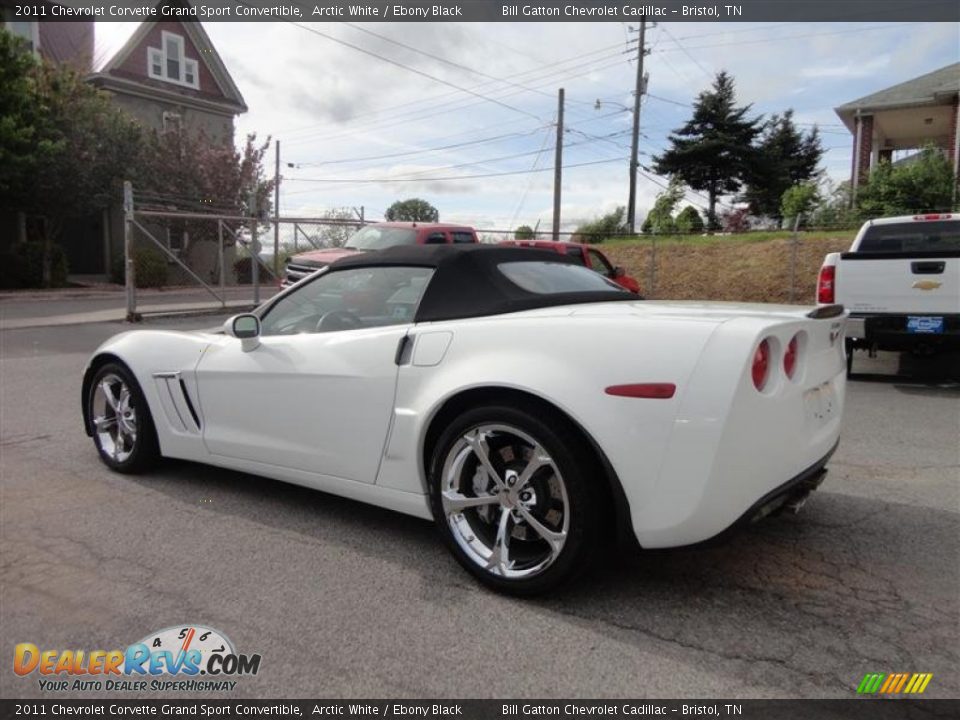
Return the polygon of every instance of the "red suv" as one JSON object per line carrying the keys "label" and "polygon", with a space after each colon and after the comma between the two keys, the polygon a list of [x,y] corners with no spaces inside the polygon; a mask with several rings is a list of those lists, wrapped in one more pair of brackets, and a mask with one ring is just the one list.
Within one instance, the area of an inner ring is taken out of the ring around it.
{"label": "red suv", "polygon": [[351,237],[343,247],[322,249],[301,253],[288,260],[282,286],[287,286],[294,283],[340,258],[356,253],[378,250],[398,245],[429,244],[448,244],[479,243],[474,227],[437,223],[399,222],[383,222],[365,226]]}
{"label": "red suv", "polygon": [[639,283],[633,278],[627,275],[622,267],[614,266],[604,254],[591,245],[568,242],[540,241],[536,240],[507,240],[499,243],[500,245],[543,249],[553,251],[571,257],[579,263],[593,270],[615,282],[628,291],[639,294],[640,288]]}

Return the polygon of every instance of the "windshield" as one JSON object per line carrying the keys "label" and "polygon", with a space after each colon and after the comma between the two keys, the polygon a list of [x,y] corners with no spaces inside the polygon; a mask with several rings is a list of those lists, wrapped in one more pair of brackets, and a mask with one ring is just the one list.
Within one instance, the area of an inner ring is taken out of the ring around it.
{"label": "windshield", "polygon": [[868,227],[858,247],[858,252],[867,253],[887,253],[953,251],[960,251],[960,222],[955,221],[919,221],[891,224],[879,224]]}
{"label": "windshield", "polygon": [[348,249],[373,251],[399,245],[412,245],[416,243],[417,234],[415,229],[408,228],[382,227],[370,226],[359,231],[350,238],[345,246]]}

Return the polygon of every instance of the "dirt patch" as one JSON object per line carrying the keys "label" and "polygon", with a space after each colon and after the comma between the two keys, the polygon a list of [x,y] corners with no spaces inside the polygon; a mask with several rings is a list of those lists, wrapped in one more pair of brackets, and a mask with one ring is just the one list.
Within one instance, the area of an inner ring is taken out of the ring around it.
{"label": "dirt patch", "polygon": [[[665,244],[657,246],[654,291],[649,293],[650,264],[652,255],[650,242],[633,245],[612,245],[602,248],[614,264],[623,266],[641,284],[641,293],[648,297],[660,299],[698,299],[780,303],[790,303],[790,272],[791,240],[780,239],[763,242],[748,242],[724,238],[707,244]],[[795,303],[814,304],[817,276],[825,254],[848,249],[850,237],[801,239],[797,248]]]}

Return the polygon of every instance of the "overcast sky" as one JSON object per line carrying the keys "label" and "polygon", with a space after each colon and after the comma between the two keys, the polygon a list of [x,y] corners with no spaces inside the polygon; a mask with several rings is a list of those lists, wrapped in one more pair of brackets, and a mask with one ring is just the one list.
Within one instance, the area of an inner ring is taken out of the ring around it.
{"label": "overcast sky", "polygon": [[[565,229],[626,203],[631,114],[622,107],[631,104],[635,78],[636,34],[624,23],[527,23],[309,24],[317,32],[285,23],[230,23],[205,23],[205,27],[251,109],[237,123],[237,142],[251,132],[280,139],[283,160],[282,215],[316,216],[329,208],[364,205],[368,218],[379,218],[394,200],[421,196],[439,208],[441,220],[471,223],[479,228],[550,227],[553,173],[528,170],[553,167],[557,89],[564,86],[567,98],[562,217]],[[849,174],[851,140],[832,107],[960,60],[960,37],[956,24],[704,23],[662,23],[647,32],[649,85],[641,113],[641,166],[664,147],[667,134],[690,117],[689,104],[721,68],[735,77],[739,101],[763,116],[793,108],[798,123],[820,125],[826,153],[823,164],[830,176],[844,180]],[[101,62],[120,47],[137,25],[97,22],[97,55]],[[638,217],[643,217],[661,187],[643,175],[638,182]],[[406,69],[330,39],[334,38],[413,69]],[[689,194],[688,200],[703,206],[704,198]],[[395,43],[415,47],[432,58]]]}

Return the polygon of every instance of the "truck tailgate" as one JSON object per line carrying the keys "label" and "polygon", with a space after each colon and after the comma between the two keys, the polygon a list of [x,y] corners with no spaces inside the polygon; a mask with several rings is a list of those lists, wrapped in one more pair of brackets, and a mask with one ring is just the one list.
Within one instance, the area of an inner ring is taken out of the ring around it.
{"label": "truck tailgate", "polygon": [[960,253],[951,254],[929,253],[896,255],[877,253],[843,253],[836,269],[836,302],[842,304],[850,313],[947,314],[960,313]]}

